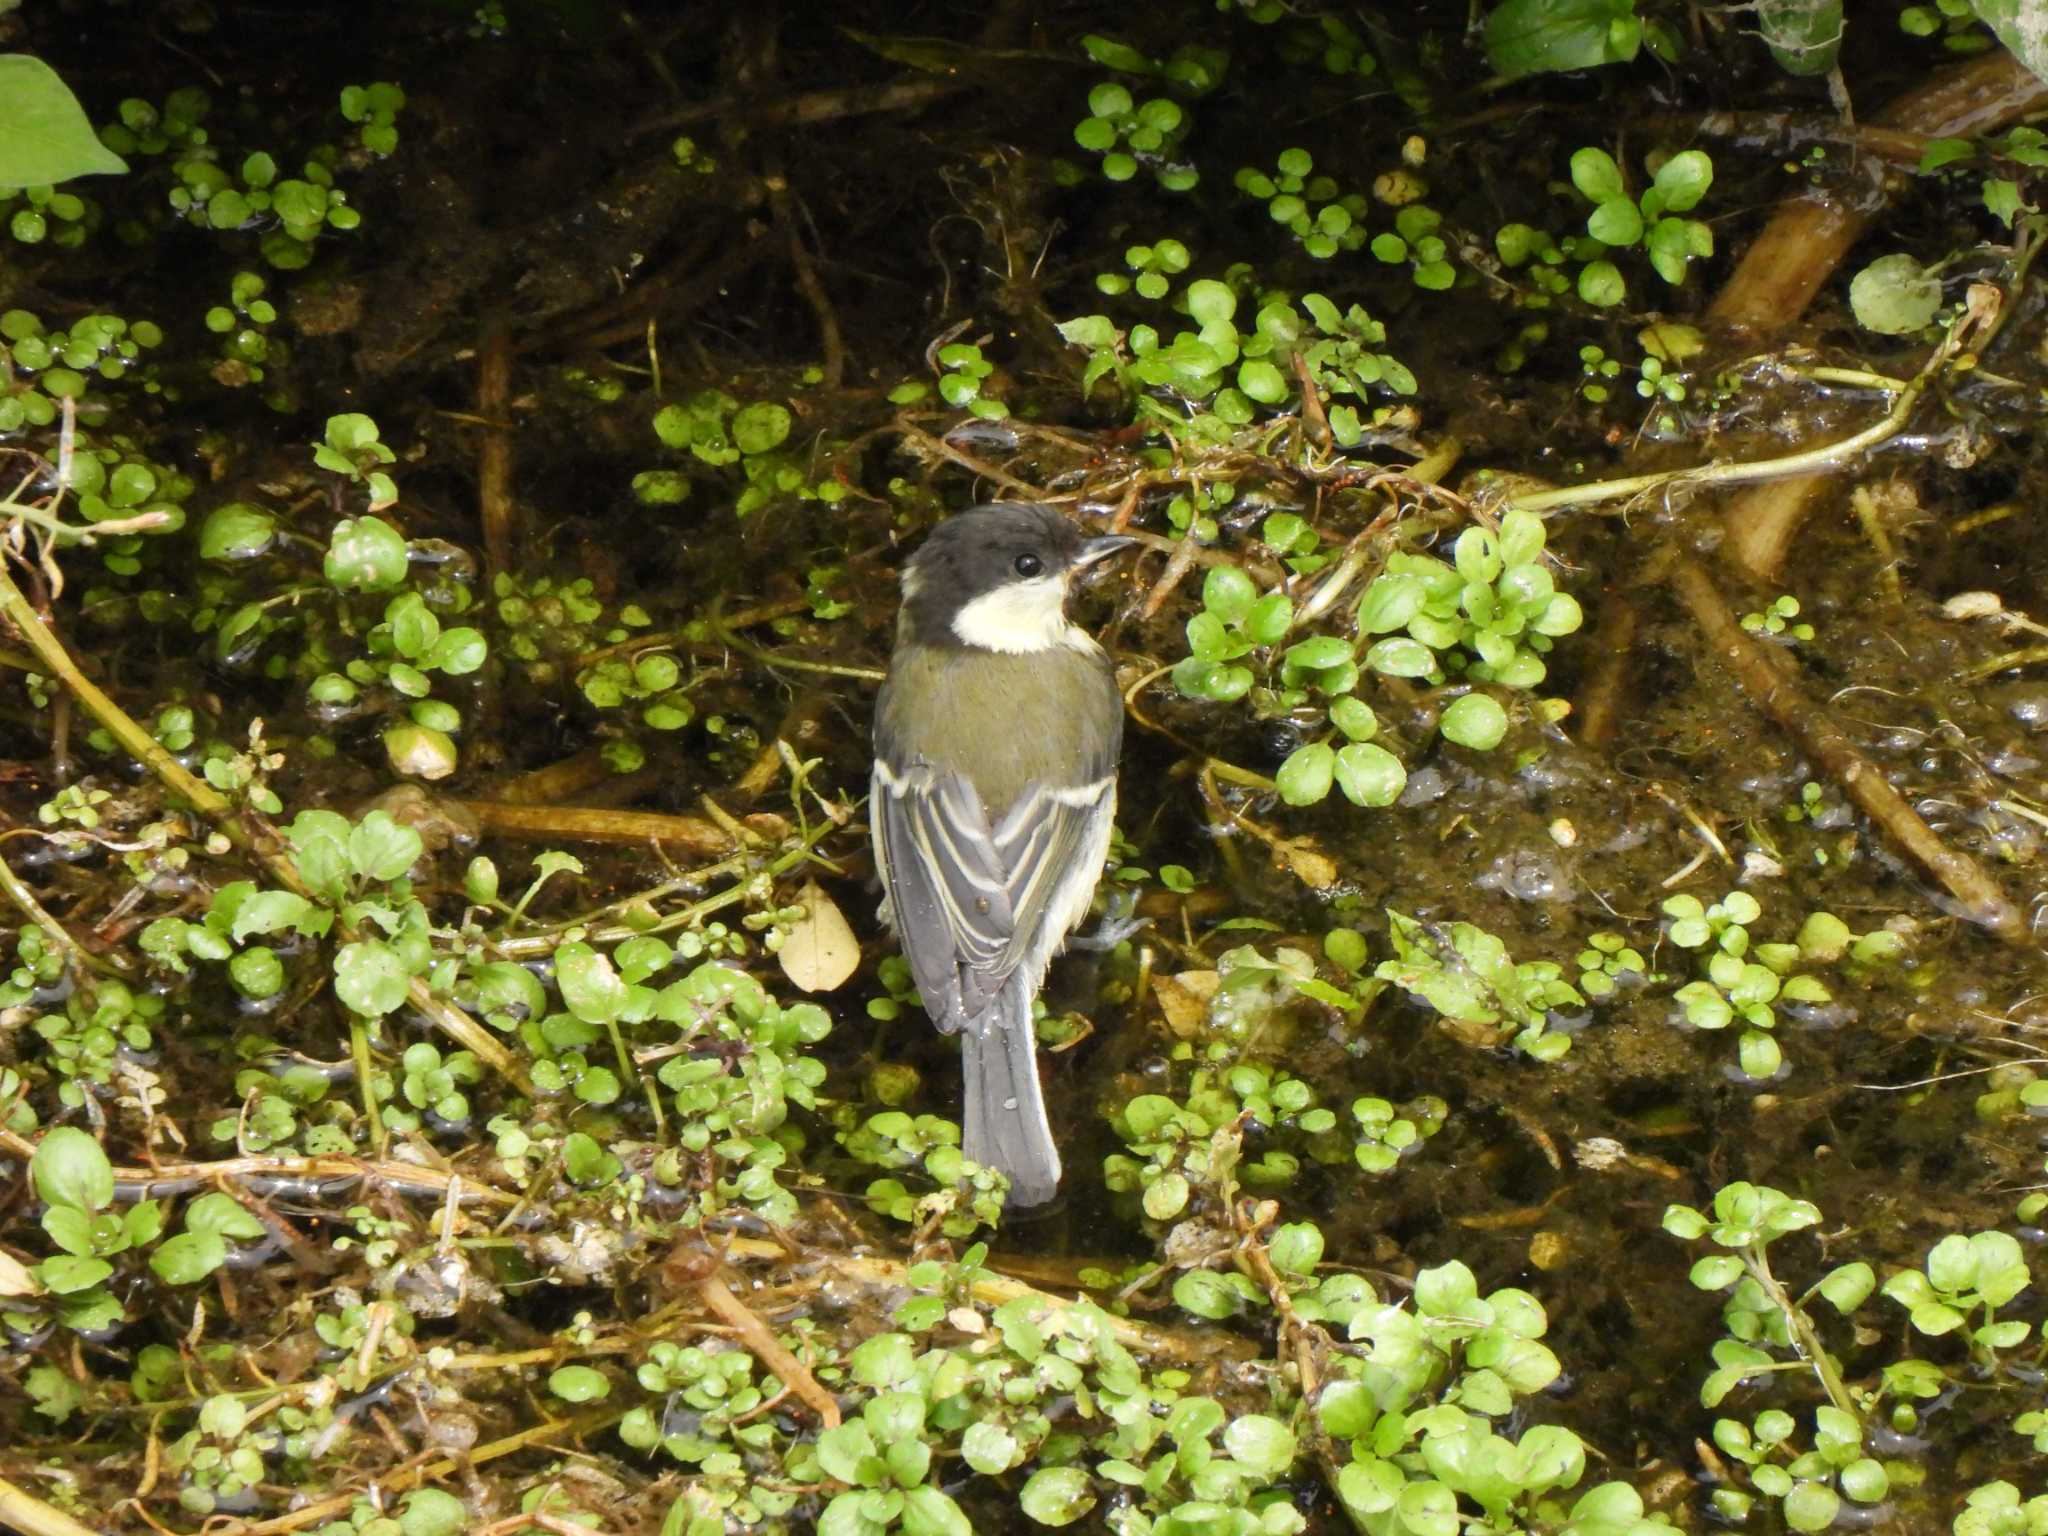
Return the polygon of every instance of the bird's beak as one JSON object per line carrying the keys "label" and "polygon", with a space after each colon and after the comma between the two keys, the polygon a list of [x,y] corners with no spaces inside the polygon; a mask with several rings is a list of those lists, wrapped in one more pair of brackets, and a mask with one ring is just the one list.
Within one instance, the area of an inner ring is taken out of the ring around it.
{"label": "bird's beak", "polygon": [[1124,548],[1135,544],[1139,541],[1128,536],[1106,535],[1084,541],[1074,562],[1074,569],[1084,569],[1097,563]]}

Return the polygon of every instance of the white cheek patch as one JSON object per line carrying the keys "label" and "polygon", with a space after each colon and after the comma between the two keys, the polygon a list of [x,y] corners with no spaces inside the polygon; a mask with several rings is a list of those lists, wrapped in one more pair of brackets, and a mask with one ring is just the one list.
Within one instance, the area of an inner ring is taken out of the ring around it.
{"label": "white cheek patch", "polygon": [[1027,654],[1061,647],[1086,650],[1094,643],[1064,616],[1065,580],[1056,575],[1008,584],[974,599],[961,607],[952,620],[954,634],[967,645],[1007,654]]}

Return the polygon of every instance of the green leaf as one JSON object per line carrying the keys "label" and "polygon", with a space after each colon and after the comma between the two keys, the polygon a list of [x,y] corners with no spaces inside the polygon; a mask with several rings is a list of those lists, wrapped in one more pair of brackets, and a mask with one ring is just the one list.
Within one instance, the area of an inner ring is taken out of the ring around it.
{"label": "green leaf", "polygon": [[1842,0],[1757,0],[1758,29],[1779,66],[1794,76],[1824,75],[1836,66],[1844,28]]}
{"label": "green leaf", "polygon": [[1611,261],[1597,260],[1588,263],[1581,271],[1577,283],[1577,292],[1582,300],[1597,307],[1611,307],[1622,302],[1626,295],[1626,286],[1618,268]]}
{"label": "green leaf", "polygon": [[1069,343],[1096,350],[1113,348],[1117,338],[1116,327],[1106,315],[1095,314],[1076,318],[1057,324],[1058,333]]}
{"label": "green leaf", "polygon": [[57,184],[85,175],[126,173],[128,164],[101,143],[80,103],[54,70],[31,54],[0,55],[0,191]]}
{"label": "green leaf", "polygon": [[433,1488],[419,1488],[406,1495],[401,1506],[398,1522],[400,1536],[458,1536],[469,1523],[468,1512],[462,1500],[444,1490]]}
{"label": "green leaf", "polygon": [[1597,205],[1626,200],[1625,185],[1617,162],[1605,150],[1588,146],[1575,151],[1570,160],[1571,179],[1579,191]]}
{"label": "green leaf", "polygon": [[372,810],[350,833],[348,848],[351,865],[359,876],[377,882],[390,882],[404,877],[423,854],[423,841],[415,830],[399,823],[385,810]]}
{"label": "green leaf", "polygon": [[1896,253],[1877,258],[1852,277],[1849,293],[1851,307],[1858,323],[1867,329],[1882,335],[1912,335],[1931,323],[1942,302],[1941,282],[1910,254]]}
{"label": "green leaf", "polygon": [[996,1476],[1016,1465],[1020,1458],[1020,1446],[1015,1436],[1000,1423],[984,1419],[968,1427],[961,1440],[961,1455],[970,1467],[986,1476]]}
{"label": "green leaf", "polygon": [[1488,17],[1483,40],[1492,68],[1511,80],[1533,73],[1577,70],[1634,59],[1642,39],[1642,24],[1635,14],[1634,0],[1505,0]]}
{"label": "green leaf", "polygon": [[345,944],[334,958],[334,994],[352,1011],[367,1018],[379,1018],[399,1007],[405,1000],[410,978],[403,961],[392,947],[374,939]]}
{"label": "green leaf", "polygon": [[103,1209],[113,1200],[114,1184],[111,1163],[97,1141],[86,1131],[72,1126],[57,1126],[45,1133],[30,1160],[30,1173],[37,1196],[47,1204],[93,1213]]}
{"label": "green leaf", "polygon": [[264,891],[249,896],[237,907],[229,933],[237,944],[252,935],[273,933],[289,927],[303,934],[314,935],[326,932],[331,916],[304,898],[292,893],[276,891]]}
{"label": "green leaf", "polygon": [[1731,1254],[1710,1254],[1697,1261],[1691,1269],[1689,1278],[1694,1286],[1702,1290],[1717,1291],[1733,1284],[1743,1276],[1743,1265],[1740,1259]]}
{"label": "green leaf", "polygon": [[1840,1498],[1824,1483],[1801,1480],[1785,1495],[1782,1508],[1786,1525],[1794,1531],[1813,1532],[1825,1530],[1834,1523],[1840,1510]]}
{"label": "green leaf", "polygon": [[228,972],[232,983],[243,996],[257,1000],[273,997],[283,989],[286,979],[283,965],[275,951],[268,947],[258,945],[239,951],[228,961]]}
{"label": "green leaf", "polygon": [[1078,1467],[1042,1467],[1026,1481],[1019,1495],[1019,1506],[1025,1515],[1038,1524],[1055,1527],[1072,1524],[1092,1509],[1096,1501],[1086,1472]]}
{"label": "green leaf", "polygon": [[1189,1270],[1178,1276],[1172,1288],[1173,1300],[1194,1315],[1218,1321],[1235,1316],[1241,1307],[1241,1297],[1223,1277],[1209,1270]]}
{"label": "green leaf", "polygon": [[1970,0],[1970,8],[2012,54],[2037,78],[2048,81],[2048,29],[2044,29],[2040,0]]}
{"label": "green leaf", "polygon": [[34,1268],[35,1275],[49,1291],[59,1295],[72,1295],[98,1285],[112,1274],[113,1266],[102,1259],[63,1254],[44,1261]]}
{"label": "green leaf", "polygon": [[276,518],[266,510],[248,502],[231,502],[211,510],[202,522],[199,533],[199,553],[202,558],[212,560],[238,560],[251,558],[268,550],[275,538]]}
{"label": "green leaf", "polygon": [[394,598],[386,608],[385,620],[390,628],[391,640],[401,655],[413,660],[422,658],[440,636],[439,621],[416,592],[407,591]]}
{"label": "green leaf", "polygon": [[1337,754],[1328,744],[1310,743],[1297,748],[1282,764],[1275,776],[1275,782],[1282,799],[1289,805],[1302,806],[1318,803],[1328,795],[1335,774]]}
{"label": "green leaf", "polygon": [[46,1207],[39,1222],[46,1235],[65,1253],[80,1257],[92,1257],[95,1251],[98,1228],[95,1216],[90,1212],[70,1206],[53,1204]]}
{"label": "green leaf", "polygon": [[316,893],[338,904],[344,895],[352,870],[349,859],[348,842],[353,828],[347,819],[332,811],[313,810],[300,812],[286,832],[301,873]]}
{"label": "green leaf", "polygon": [[609,959],[585,943],[577,941],[562,945],[555,955],[556,975],[564,1003],[575,1016],[587,1023],[605,1024],[616,1020],[623,1011],[627,1000],[627,988]]}
{"label": "green leaf", "polygon": [[1348,800],[1364,808],[1384,808],[1395,804],[1406,787],[1405,766],[1391,753],[1374,743],[1352,741],[1335,752],[1334,771],[1336,784]]}
{"label": "green leaf", "polygon": [[335,525],[324,563],[324,574],[329,583],[344,590],[381,591],[396,587],[404,581],[408,565],[406,541],[395,529],[375,516],[343,520]]}
{"label": "green leaf", "polygon": [[1203,600],[1205,611],[1226,624],[1236,623],[1246,617],[1258,596],[1257,587],[1247,574],[1236,566],[1220,565],[1211,568],[1205,577],[1203,587]]}
{"label": "green leaf", "polygon": [[1246,638],[1258,645],[1276,645],[1285,635],[1293,619],[1292,601],[1282,592],[1272,592],[1259,599],[1241,621],[1241,629]]}
{"label": "green leaf", "polygon": [[[1384,1515],[1393,1510],[1408,1485],[1406,1477],[1399,1466],[1375,1457],[1356,1458],[1341,1468],[1338,1476],[1337,1492],[1347,1508],[1364,1517]],[[1402,1525],[1389,1523],[1383,1528],[1402,1529]]]}
{"label": "green leaf", "polygon": [[226,1259],[226,1244],[217,1233],[188,1231],[167,1238],[153,1250],[149,1258],[150,1268],[169,1285],[188,1285],[197,1283],[218,1270]]}
{"label": "green leaf", "polygon": [[1223,1444],[1229,1455],[1263,1479],[1277,1479],[1291,1467],[1295,1458],[1296,1442],[1294,1434],[1280,1421],[1267,1415],[1249,1414],[1233,1418],[1223,1432]]}
{"label": "green leaf", "polygon": [[422,665],[451,676],[469,675],[481,667],[488,654],[487,641],[481,632],[472,627],[457,627],[443,631],[428,652]]}
{"label": "green leaf", "polygon": [[197,1197],[185,1211],[185,1226],[188,1231],[213,1233],[224,1238],[252,1241],[264,1237],[268,1229],[263,1222],[230,1196],[218,1191],[211,1191]]}
{"label": "green leaf", "polygon": [[[2020,211],[2031,211],[2033,206],[2022,199],[2018,183],[2010,178],[1987,177],[1982,184],[1982,200],[1986,209],[2008,227],[2012,226]],[[44,387],[48,391],[50,375],[44,375]]]}
{"label": "green leaf", "polygon": [[1250,359],[1241,364],[1238,375],[1238,387],[1248,397],[1262,404],[1277,405],[1288,399],[1290,393],[1287,379],[1275,365],[1263,359]]}
{"label": "green leaf", "polygon": [[1329,719],[1352,742],[1363,742],[1372,739],[1378,732],[1378,721],[1371,708],[1355,696],[1348,695],[1336,699],[1329,707]]}
{"label": "green leaf", "polygon": [[1595,238],[1610,246],[1625,247],[1635,244],[1643,232],[1643,220],[1635,204],[1625,197],[1617,197],[1596,207],[1587,220],[1587,230]]}
{"label": "green leaf", "polygon": [[1234,314],[1237,300],[1235,292],[1226,284],[1212,279],[1200,279],[1189,285],[1186,292],[1189,314],[1200,325],[1228,324]]}
{"label": "green leaf", "polygon": [[1457,699],[1445,709],[1440,719],[1439,728],[1445,739],[1473,750],[1488,751],[1499,745],[1506,733],[1508,724],[1507,714],[1500,704],[1488,694],[1474,692]]}
{"label": "green leaf", "polygon": [[1428,597],[1427,586],[1420,576],[1412,573],[1395,572],[1381,575],[1371,583],[1359,607],[1358,620],[1360,629],[1366,634],[1388,634],[1404,629],[1422,609]]}
{"label": "green leaf", "polygon": [[1845,1315],[1852,1312],[1868,1298],[1875,1285],[1874,1274],[1869,1264],[1858,1261],[1839,1266],[1822,1279],[1814,1288],[1838,1310]]}
{"label": "green leaf", "polygon": [[1318,1227],[1308,1221],[1281,1225],[1275,1230],[1269,1243],[1269,1256],[1274,1267],[1283,1273],[1306,1276],[1312,1275],[1324,1252],[1324,1239]]}
{"label": "green leaf", "polygon": [[550,1375],[548,1384],[551,1392],[565,1402],[582,1403],[600,1400],[608,1396],[610,1391],[610,1381],[604,1374],[591,1367],[580,1365],[567,1365],[557,1369]]}
{"label": "green leaf", "polygon": [[[1713,171],[1711,158],[1702,150],[1686,150],[1673,155],[1663,162],[1654,176],[1653,186],[1666,213],[1688,212],[1701,201],[1712,185]],[[1801,0],[1787,0],[1796,4]]]}
{"label": "green leaf", "polygon": [[[973,1526],[960,1506],[946,1493],[935,1487],[910,1487],[904,1494],[899,1529],[907,1536],[974,1536]],[[920,1441],[911,1443],[928,1452],[928,1448]]]}
{"label": "green leaf", "polygon": [[1436,656],[1427,646],[1411,638],[1396,636],[1376,642],[1366,653],[1365,664],[1373,670],[1389,676],[1409,678],[1429,677],[1437,670]]}
{"label": "green leaf", "polygon": [[792,416],[787,408],[775,402],[759,402],[747,406],[735,413],[730,428],[732,440],[745,454],[765,453],[781,445],[788,437],[792,424]]}

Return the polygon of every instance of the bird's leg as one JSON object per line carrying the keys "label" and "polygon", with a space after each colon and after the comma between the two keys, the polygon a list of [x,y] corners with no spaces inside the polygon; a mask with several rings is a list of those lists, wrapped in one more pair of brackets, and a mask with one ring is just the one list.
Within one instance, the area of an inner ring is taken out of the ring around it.
{"label": "bird's leg", "polygon": [[1150,926],[1150,919],[1134,916],[1138,893],[1134,889],[1124,888],[1113,891],[1105,900],[1103,918],[1091,932],[1074,934],[1067,940],[1067,947],[1074,950],[1104,952],[1112,949],[1136,933]]}

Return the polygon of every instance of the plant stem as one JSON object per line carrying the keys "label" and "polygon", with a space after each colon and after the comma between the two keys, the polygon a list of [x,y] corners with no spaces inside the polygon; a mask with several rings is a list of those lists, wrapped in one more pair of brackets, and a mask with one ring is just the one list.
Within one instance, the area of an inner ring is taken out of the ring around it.
{"label": "plant stem", "polygon": [[1867,450],[1887,441],[1902,429],[1930,383],[1959,351],[1967,334],[1992,321],[1998,311],[1994,298],[1982,298],[1967,306],[1917,375],[1900,386],[1889,410],[1869,427],[1835,442],[1772,459],[1696,466],[1562,488],[1515,498],[1507,507],[1534,513],[1559,507],[1591,505],[1629,498],[1675,483],[1704,486],[1737,484],[1811,474],[1845,466]]}
{"label": "plant stem", "polygon": [[43,906],[30,888],[4,860],[0,860],[0,890],[78,966],[109,976],[123,975],[123,968],[114,963],[110,957],[97,955],[87,949]]}
{"label": "plant stem", "polygon": [[[827,823],[815,827],[761,870],[745,875],[729,888],[644,926],[617,924],[591,930],[583,936],[595,945],[613,944],[642,935],[656,935],[697,924],[701,920],[746,898],[763,878],[773,881],[815,857],[813,845],[839,828]],[[590,920],[588,916],[539,934],[493,941],[490,945],[491,952],[501,958],[515,960],[550,955],[563,943],[567,930]],[[737,872],[745,866],[740,859],[730,859],[705,869],[692,871],[688,879],[693,882],[726,867]],[[669,882],[659,889],[672,889],[679,882]]]}
{"label": "plant stem", "polygon": [[[218,827],[234,845],[248,853],[287,891],[318,902],[290,855],[267,828],[258,831],[227,797],[188,771],[132,717],[86,677],[4,568],[0,565],[0,614],[14,627],[45,670],[65,687],[132,757],[142,762],[165,787]],[[433,995],[424,979],[415,977],[408,982],[408,1003],[434,1026],[456,1040],[524,1094],[535,1093],[525,1067],[479,1023],[457,1007]],[[337,929],[347,941],[357,937],[355,926],[338,918]]]}
{"label": "plant stem", "polygon": [[1785,1316],[1800,1351],[1812,1366],[1831,1402],[1861,1424],[1862,1420],[1835,1367],[1804,1312],[1794,1304],[1770,1270],[1767,1255],[1760,1245],[1744,1250],[1743,1261],[1771,1301]]}
{"label": "plant stem", "polygon": [[11,1482],[0,1478],[0,1524],[29,1536],[99,1536],[99,1533]]}
{"label": "plant stem", "polygon": [[1862,754],[1826,710],[1810,701],[1779,659],[1742,630],[1703,566],[1689,557],[1675,561],[1666,579],[1700,630],[1712,653],[1757,708],[1789,733],[1804,752],[1833,778],[1852,802],[1958,902],[1963,914],[2009,944],[2032,947],[2029,924],[1991,875],[1968,852],[1946,845],[1873,761]]}
{"label": "plant stem", "polygon": [[370,1132],[373,1151],[380,1160],[386,1156],[389,1138],[374,1088],[373,1076],[374,1066],[370,1053],[366,1022],[358,1016],[350,1017],[350,1042],[361,1098]]}

